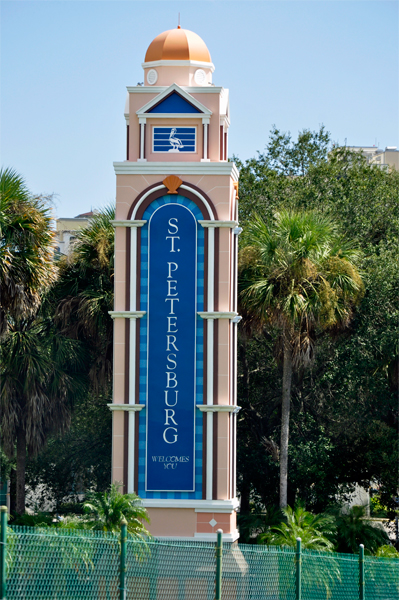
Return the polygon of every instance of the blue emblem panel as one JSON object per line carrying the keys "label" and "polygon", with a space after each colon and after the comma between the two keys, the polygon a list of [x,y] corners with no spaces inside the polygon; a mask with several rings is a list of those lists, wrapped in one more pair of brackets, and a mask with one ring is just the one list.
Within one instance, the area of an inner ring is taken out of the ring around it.
{"label": "blue emblem panel", "polygon": [[196,153],[196,127],[179,127],[153,126],[153,152],[160,153]]}
{"label": "blue emblem panel", "polygon": [[147,492],[164,491],[195,492],[196,347],[197,307],[197,223],[193,214],[187,207],[177,204],[166,204],[156,209],[150,219],[148,231],[148,323],[147,400],[146,487]]}

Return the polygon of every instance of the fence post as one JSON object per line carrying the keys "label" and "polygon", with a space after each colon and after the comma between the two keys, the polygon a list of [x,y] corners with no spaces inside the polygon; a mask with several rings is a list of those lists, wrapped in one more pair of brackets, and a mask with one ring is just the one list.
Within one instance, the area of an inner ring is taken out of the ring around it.
{"label": "fence post", "polygon": [[0,506],[1,514],[1,528],[0,551],[0,596],[1,600],[6,599],[6,586],[7,588],[6,579],[6,558],[7,526],[7,506]]}
{"label": "fence post", "polygon": [[364,553],[364,545],[360,543],[359,548],[359,596],[360,600],[365,600],[365,576]]}
{"label": "fence post", "polygon": [[126,589],[125,585],[126,575],[126,557],[127,535],[127,522],[124,518],[121,522],[121,536],[120,540],[121,544],[120,563],[120,597],[119,595],[120,600],[126,600]]}
{"label": "fence post", "polygon": [[301,581],[302,583],[302,556],[301,539],[299,536],[296,540],[296,553],[295,557],[296,569],[296,600],[301,600],[302,598]]}
{"label": "fence post", "polygon": [[218,528],[217,533],[217,541],[215,553],[216,559],[216,570],[215,593],[215,600],[221,600],[222,575],[222,560],[223,542],[222,538],[223,530]]}

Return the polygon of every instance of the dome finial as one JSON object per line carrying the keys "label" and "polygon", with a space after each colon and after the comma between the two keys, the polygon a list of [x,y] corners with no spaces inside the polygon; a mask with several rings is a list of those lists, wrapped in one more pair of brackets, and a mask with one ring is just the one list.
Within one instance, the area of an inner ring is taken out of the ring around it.
{"label": "dome finial", "polygon": [[180,11],[178,14],[178,27],[176,28],[181,29],[180,22]]}

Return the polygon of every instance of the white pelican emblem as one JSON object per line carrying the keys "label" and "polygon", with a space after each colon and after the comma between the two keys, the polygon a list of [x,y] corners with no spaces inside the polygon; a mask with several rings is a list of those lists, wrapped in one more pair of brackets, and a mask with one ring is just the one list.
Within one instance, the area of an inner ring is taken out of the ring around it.
{"label": "white pelican emblem", "polygon": [[172,148],[168,151],[171,152],[179,152],[180,149],[184,147],[182,142],[179,138],[175,137],[176,129],[177,128],[172,128],[169,138],[169,141],[172,146]]}

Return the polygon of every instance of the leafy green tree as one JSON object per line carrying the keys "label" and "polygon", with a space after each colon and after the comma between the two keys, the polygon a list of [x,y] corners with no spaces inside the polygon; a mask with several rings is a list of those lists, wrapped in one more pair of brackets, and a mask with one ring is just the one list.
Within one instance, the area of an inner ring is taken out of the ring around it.
{"label": "leafy green tree", "polygon": [[363,294],[363,283],[353,261],[357,256],[355,251],[339,237],[336,226],[327,218],[311,212],[282,211],[266,222],[257,216],[248,224],[239,261],[239,288],[241,301],[247,312],[258,320],[259,326],[277,328],[283,357],[283,383],[280,450],[280,506],[285,507],[287,503],[289,421],[291,398],[291,386],[293,370],[309,364],[313,357],[316,334],[320,331],[347,326],[351,320],[354,306],[359,302]]}
{"label": "leafy green tree", "polygon": [[122,494],[119,492],[120,484],[112,483],[108,492],[92,492],[87,495],[87,500],[84,504],[84,508],[89,517],[89,524],[91,528],[106,531],[119,531],[122,519],[127,520],[127,528],[129,532],[137,537],[149,536],[149,534],[142,521],[149,522],[149,518],[146,510],[143,506],[139,497],[135,493],[127,494]]}
{"label": "leafy green tree", "polygon": [[[320,512],[338,497],[344,501],[356,482],[367,487],[374,481],[378,482],[383,503],[393,511],[397,485],[398,443],[398,419],[397,270],[399,215],[399,171],[388,172],[368,165],[362,154],[332,146],[329,135],[323,130],[307,133],[309,144],[301,131],[297,140],[274,128],[264,152],[244,163],[236,159],[240,172],[239,215],[243,230],[256,212],[269,221],[277,210],[317,210],[338,223],[343,234],[354,240],[363,253],[359,264],[366,290],[364,297],[349,327],[341,332],[334,330],[332,336],[317,336],[317,351],[308,369],[300,368],[293,372],[291,395],[290,463],[288,493],[289,504],[294,505],[296,495],[303,498],[313,511]],[[238,394],[242,409],[238,417],[238,486],[241,497],[241,512],[249,512],[253,499],[264,504],[277,503],[278,461],[280,391],[282,386],[281,354],[273,331],[247,328],[244,319],[239,326]],[[300,171],[297,167],[301,146],[305,148],[307,160]],[[325,136],[316,152],[312,153],[311,147],[321,135]]]}
{"label": "leafy green tree", "polygon": [[31,195],[22,177],[10,168],[0,169],[0,285],[1,289],[0,304],[0,332],[6,332],[10,319],[30,318],[36,313],[41,303],[42,295],[56,279],[57,269],[53,259],[54,245],[54,233],[51,228],[51,215],[48,205],[48,198]]}
{"label": "leafy green tree", "polygon": [[38,317],[10,322],[8,332],[0,347],[0,407],[3,450],[12,457],[16,444],[16,469],[17,473],[16,510],[20,514],[25,512],[25,476],[27,455],[34,456],[45,444],[47,438],[52,432],[65,430],[69,425],[72,396],[79,396],[81,388],[80,368],[83,358],[79,344],[60,335],[55,329],[51,318]]}
{"label": "leafy green tree", "polygon": [[291,547],[295,547],[297,538],[301,538],[303,548],[312,550],[331,551],[335,548],[331,539],[335,533],[335,520],[331,515],[323,514],[315,515],[305,510],[301,504],[298,503],[293,510],[289,505],[281,510],[285,518],[279,525],[271,526],[269,530],[259,536],[259,543],[265,543],[271,545],[279,545]]}
{"label": "leafy green tree", "polygon": [[66,501],[77,501],[80,494],[90,487],[102,492],[109,484],[111,445],[111,415],[107,405],[111,394],[113,325],[109,312],[113,306],[114,229],[111,222],[114,216],[114,209],[109,207],[95,215],[87,227],[79,232],[73,246],[72,254],[59,260],[59,277],[47,299],[47,310],[54,315],[54,325],[61,338],[66,337],[85,351],[85,371],[88,376],[82,399],[76,398],[71,430],[55,433],[50,439],[48,445],[28,467],[28,481],[36,488],[38,483],[44,484],[44,488],[50,499],[55,501],[58,509]]}
{"label": "leafy green tree", "polygon": [[337,530],[337,551],[342,552],[357,553],[359,549],[359,545],[363,544],[367,553],[375,554],[380,546],[389,545],[389,539],[387,533],[381,528],[372,524],[366,517],[366,513],[365,506],[352,506],[348,512],[339,511],[335,511]]}
{"label": "leafy green tree", "polygon": [[391,545],[381,545],[377,550],[375,554],[378,557],[390,558],[394,558],[399,559],[399,552]]}
{"label": "leafy green tree", "polygon": [[69,510],[76,510],[82,494],[88,489],[94,489],[98,491],[104,491],[110,486],[111,474],[112,416],[107,404],[112,400],[109,395],[96,394],[89,391],[74,403],[74,407],[71,417],[71,425],[69,430],[50,437],[46,446],[39,453],[36,459],[30,460],[27,466],[26,480],[29,486],[35,490],[35,505],[43,508],[50,501],[54,503],[54,509],[62,514]]}

